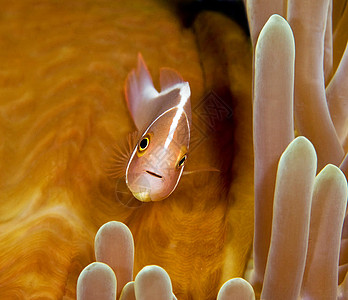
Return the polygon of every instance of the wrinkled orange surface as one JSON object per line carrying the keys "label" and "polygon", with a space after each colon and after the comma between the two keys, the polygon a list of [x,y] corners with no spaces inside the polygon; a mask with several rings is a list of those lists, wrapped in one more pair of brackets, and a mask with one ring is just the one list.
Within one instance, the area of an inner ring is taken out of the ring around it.
{"label": "wrinkled orange surface", "polygon": [[[213,299],[222,283],[229,278],[242,275],[251,246],[253,222],[252,201],[252,156],[250,78],[250,46],[245,36],[233,22],[215,13],[202,13],[196,20],[192,28],[184,28],[174,8],[161,1],[26,1],[0,1],[0,291],[1,299],[27,299],[41,297],[53,299],[74,299],[77,277],[81,270],[94,259],[93,244],[95,233],[102,224],[111,220],[123,221],[130,227],[135,239],[135,274],[146,264],[157,264],[165,268],[171,277],[175,294],[180,299]],[[132,208],[122,205],[115,197],[116,179],[110,178],[105,170],[110,163],[115,145],[123,143],[128,133],[135,129],[125,104],[123,86],[127,73],[135,66],[138,51],[142,53],[157,86],[160,66],[175,68],[191,85],[194,129],[193,144],[187,167],[192,170],[208,166],[218,167],[222,172],[203,172],[184,176],[176,190],[168,199],[158,203],[151,203]],[[212,89],[233,113],[232,119],[219,118],[213,129],[202,111],[201,101]]]}

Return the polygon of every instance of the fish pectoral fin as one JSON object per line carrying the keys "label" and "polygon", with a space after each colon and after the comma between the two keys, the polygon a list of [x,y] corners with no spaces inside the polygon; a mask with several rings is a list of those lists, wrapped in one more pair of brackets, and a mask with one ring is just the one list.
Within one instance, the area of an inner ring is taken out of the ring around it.
{"label": "fish pectoral fin", "polygon": [[162,92],[176,85],[184,82],[184,81],[180,74],[176,71],[170,68],[161,68],[160,71],[160,80],[161,92]]}
{"label": "fish pectoral fin", "polygon": [[204,168],[200,168],[195,170],[183,171],[183,175],[187,175],[195,173],[206,172],[221,172],[220,170],[214,167],[202,167]]}

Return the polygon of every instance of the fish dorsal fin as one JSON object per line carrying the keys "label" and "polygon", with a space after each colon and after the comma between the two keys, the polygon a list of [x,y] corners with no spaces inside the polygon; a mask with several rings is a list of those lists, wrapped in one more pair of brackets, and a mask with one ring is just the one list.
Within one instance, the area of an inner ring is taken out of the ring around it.
{"label": "fish dorsal fin", "polygon": [[169,89],[174,86],[184,82],[184,81],[180,74],[174,70],[169,68],[161,68],[160,71],[160,78],[161,92],[165,91],[165,90]]}
{"label": "fish dorsal fin", "polygon": [[137,69],[131,71],[127,77],[125,85],[125,92],[127,104],[129,110],[131,114],[133,120],[138,130],[142,129],[146,123],[148,123],[148,110],[151,105],[148,105],[151,100],[155,98],[159,95],[158,91],[154,87],[153,82],[150,74],[146,66],[141,54],[139,52],[138,56],[138,60]]}

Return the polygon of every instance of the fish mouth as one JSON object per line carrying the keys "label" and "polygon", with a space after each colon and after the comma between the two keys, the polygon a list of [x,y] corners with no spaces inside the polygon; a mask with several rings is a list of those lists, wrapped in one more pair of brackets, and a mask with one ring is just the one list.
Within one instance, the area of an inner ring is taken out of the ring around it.
{"label": "fish mouth", "polygon": [[145,172],[157,178],[161,179],[164,178],[160,175],[150,171],[146,170]]}

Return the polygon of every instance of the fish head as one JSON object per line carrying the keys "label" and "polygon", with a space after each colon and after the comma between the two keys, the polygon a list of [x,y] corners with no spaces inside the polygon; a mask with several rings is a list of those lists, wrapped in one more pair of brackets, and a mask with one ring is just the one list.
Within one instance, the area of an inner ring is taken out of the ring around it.
{"label": "fish head", "polygon": [[165,199],[174,191],[181,177],[187,157],[187,153],[189,148],[190,132],[190,125],[187,115],[182,107],[175,107],[168,110],[155,119],[143,133],[132,154],[129,161],[126,172],[126,181],[127,185],[134,197],[143,202],[158,201]]}

